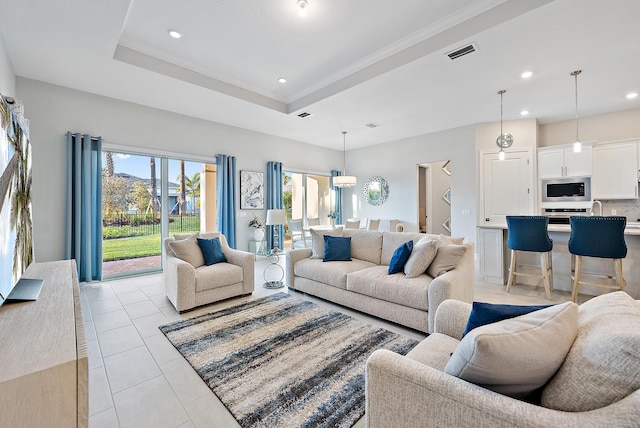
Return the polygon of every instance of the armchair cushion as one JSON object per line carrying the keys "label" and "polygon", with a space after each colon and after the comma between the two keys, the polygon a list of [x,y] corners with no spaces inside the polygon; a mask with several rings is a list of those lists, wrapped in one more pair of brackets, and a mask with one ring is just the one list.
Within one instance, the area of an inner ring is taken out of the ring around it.
{"label": "armchair cushion", "polygon": [[196,240],[195,236],[189,236],[188,238],[169,242],[168,245],[174,253],[176,257],[189,263],[195,268],[205,265],[204,257],[197,240]]}
{"label": "armchair cushion", "polygon": [[576,337],[578,328],[578,306],[572,302],[566,302],[524,315],[473,329],[464,337],[446,365],[445,372],[499,393],[517,398],[527,398],[550,379],[556,372],[563,362]]}
{"label": "armchair cushion", "polygon": [[640,303],[624,292],[618,291],[596,297],[580,305],[578,323],[579,329],[575,342],[558,372],[545,388],[542,395],[542,405],[554,409],[572,412],[587,411],[607,406],[624,398],[640,388]]}
{"label": "armchair cushion", "polygon": [[209,266],[203,266],[198,269],[196,269],[195,274],[196,281],[195,286],[195,291],[200,292],[216,288],[219,288],[243,282],[243,271],[242,267],[227,263],[217,263]]}
{"label": "armchair cushion", "polygon": [[227,261],[223,251],[220,239],[216,237],[212,239],[205,239],[197,238],[197,242],[201,250],[204,260],[204,264],[208,266],[218,263]]}

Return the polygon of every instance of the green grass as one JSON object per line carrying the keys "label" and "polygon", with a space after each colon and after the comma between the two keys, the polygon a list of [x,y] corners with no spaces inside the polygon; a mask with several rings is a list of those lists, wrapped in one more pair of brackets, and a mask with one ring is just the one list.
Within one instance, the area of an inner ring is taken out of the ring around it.
{"label": "green grass", "polygon": [[[160,255],[161,245],[160,234],[148,235],[130,237],[113,239],[103,240],[102,244],[103,248],[103,261],[121,260],[149,256]],[[198,233],[198,231],[185,231],[179,232],[185,234]]]}

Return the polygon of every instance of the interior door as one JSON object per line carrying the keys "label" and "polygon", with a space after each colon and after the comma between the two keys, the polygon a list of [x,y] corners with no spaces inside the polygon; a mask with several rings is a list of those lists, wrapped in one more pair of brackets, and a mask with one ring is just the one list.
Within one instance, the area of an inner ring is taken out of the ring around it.
{"label": "interior door", "polygon": [[484,217],[480,223],[487,225],[506,225],[506,215],[527,215],[533,213],[533,194],[532,190],[533,176],[532,166],[530,160],[531,154],[527,151],[520,152],[507,152],[505,160],[499,160],[497,153],[484,153],[483,158],[483,209]]}

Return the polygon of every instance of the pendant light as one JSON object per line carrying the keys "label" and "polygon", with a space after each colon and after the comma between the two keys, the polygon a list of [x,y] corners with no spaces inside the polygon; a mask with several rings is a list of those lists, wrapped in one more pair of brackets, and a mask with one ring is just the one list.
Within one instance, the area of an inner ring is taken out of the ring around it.
{"label": "pendant light", "polygon": [[332,177],[333,186],[340,188],[346,188],[355,186],[357,181],[355,176],[350,176],[346,175],[346,136],[347,132],[342,130],[343,138],[343,170],[341,176],[336,176]]}
{"label": "pendant light", "polygon": [[576,134],[576,138],[573,145],[573,151],[577,153],[581,151],[581,143],[579,139],[579,126],[578,103],[578,76],[583,71],[579,70],[576,70],[569,74],[574,77],[575,83],[575,100]]}
{"label": "pendant light", "polygon": [[514,140],[512,135],[507,133],[503,133],[503,95],[507,90],[501,90],[497,92],[500,96],[500,135],[495,142],[500,149],[498,156],[500,161],[505,159],[505,154],[504,149],[512,146]]}

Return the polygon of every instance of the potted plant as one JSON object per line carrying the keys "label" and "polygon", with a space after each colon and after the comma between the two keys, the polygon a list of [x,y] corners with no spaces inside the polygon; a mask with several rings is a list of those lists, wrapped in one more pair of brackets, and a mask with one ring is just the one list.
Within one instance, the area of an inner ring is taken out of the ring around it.
{"label": "potted plant", "polygon": [[330,211],[327,215],[330,219],[331,226],[335,226],[335,222],[338,216],[338,211],[334,210],[335,211]]}
{"label": "potted plant", "polygon": [[254,239],[257,241],[263,241],[265,232],[266,220],[264,217],[254,214],[253,218],[249,221],[248,225],[250,228],[254,228]]}

